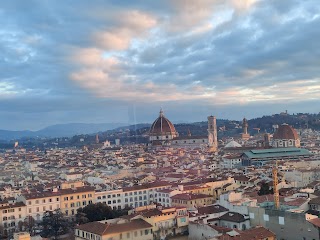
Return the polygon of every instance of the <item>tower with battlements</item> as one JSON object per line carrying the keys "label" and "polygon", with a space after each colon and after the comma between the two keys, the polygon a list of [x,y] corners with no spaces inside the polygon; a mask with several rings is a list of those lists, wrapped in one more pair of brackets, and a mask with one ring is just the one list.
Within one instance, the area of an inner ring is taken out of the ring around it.
{"label": "tower with battlements", "polygon": [[217,131],[216,118],[215,116],[208,116],[208,144],[212,151],[217,151],[218,149]]}

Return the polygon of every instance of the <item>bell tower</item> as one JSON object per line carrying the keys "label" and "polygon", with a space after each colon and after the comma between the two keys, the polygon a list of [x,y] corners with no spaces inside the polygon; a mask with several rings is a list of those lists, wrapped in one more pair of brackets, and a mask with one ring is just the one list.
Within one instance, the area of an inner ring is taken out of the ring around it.
{"label": "bell tower", "polygon": [[250,139],[250,134],[248,132],[248,121],[245,117],[242,122],[243,133],[241,134],[241,138],[246,141]]}
{"label": "bell tower", "polygon": [[208,116],[208,144],[212,151],[217,151],[218,147],[217,132],[216,117],[214,116]]}

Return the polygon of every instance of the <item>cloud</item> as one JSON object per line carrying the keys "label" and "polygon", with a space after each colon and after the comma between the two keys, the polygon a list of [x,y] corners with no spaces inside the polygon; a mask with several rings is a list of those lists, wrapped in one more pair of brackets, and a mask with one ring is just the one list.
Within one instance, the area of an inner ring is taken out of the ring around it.
{"label": "cloud", "polygon": [[[228,113],[234,116],[250,109],[256,114],[261,113],[261,106],[268,105],[268,110],[277,109],[274,103],[283,102],[299,112],[298,106],[313,110],[308,104],[319,99],[320,29],[319,4],[314,0],[301,1],[295,0],[252,0],[240,1],[208,0],[198,1],[180,0],[150,1],[146,2],[142,0],[103,2],[80,1],[75,5],[67,1],[59,3],[35,0],[27,3],[13,0],[0,3],[0,16],[3,20],[0,33],[0,103],[3,113],[22,113],[28,111],[29,124],[35,126],[34,119],[29,117],[32,112],[39,117],[44,111],[50,118],[42,115],[49,123],[68,120],[81,120],[81,108],[90,108],[93,113],[91,118],[85,117],[86,121],[95,121],[94,116],[109,117],[99,112],[103,103],[110,107],[136,105],[138,110],[144,108],[154,111],[154,107],[161,105],[173,112],[180,112],[172,118],[178,118],[183,115],[181,111],[189,106],[202,112],[218,110],[222,114]],[[141,118],[151,119],[149,113],[141,113]],[[10,121],[2,119],[3,126],[10,126]],[[235,105],[238,110],[234,111],[222,109],[232,109]],[[58,117],[52,118],[54,113],[59,113]],[[78,114],[68,114],[76,110]]]}
{"label": "cloud", "polygon": [[121,12],[117,17],[118,21],[119,22],[115,23],[116,27],[110,27],[112,28],[105,31],[99,30],[93,34],[93,38],[96,45],[105,50],[111,50],[118,51],[125,50],[129,47],[131,42],[133,39],[141,37],[146,34],[147,30],[155,26],[157,22],[155,18],[148,14],[138,11],[129,11],[127,12]]}

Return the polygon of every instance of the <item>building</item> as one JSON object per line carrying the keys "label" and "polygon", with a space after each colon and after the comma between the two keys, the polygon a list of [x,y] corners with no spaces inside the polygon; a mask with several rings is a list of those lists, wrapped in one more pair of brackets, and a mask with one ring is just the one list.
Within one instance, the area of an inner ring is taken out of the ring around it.
{"label": "building", "polygon": [[160,110],[159,116],[153,123],[150,128],[149,135],[149,141],[151,146],[165,146],[188,147],[194,147],[205,146],[209,147],[213,151],[217,151],[218,146],[217,133],[216,117],[212,116],[208,116],[208,136],[192,136],[189,130],[188,136],[179,136],[179,134],[176,130],[174,126],[169,119],[166,118],[162,110]]}
{"label": "building", "polygon": [[300,139],[295,129],[287,124],[282,124],[276,131],[273,136],[272,146],[276,148],[285,148],[296,147],[300,147]]}
{"label": "building", "polygon": [[242,154],[242,165],[244,166],[257,165],[263,165],[267,162],[269,161],[282,160],[301,160],[311,158],[309,157],[313,155],[306,149],[304,149],[292,147],[290,148],[277,148],[265,149],[253,150],[247,151]]}
{"label": "building", "polygon": [[170,141],[179,136],[178,132],[175,129],[174,125],[165,117],[163,112],[161,108],[159,115],[159,116],[153,123],[150,128],[149,137],[150,143],[153,145],[170,145]]}
{"label": "building", "polygon": [[1,225],[0,232],[0,237],[3,233],[4,236],[12,236],[12,235],[19,224],[19,222],[23,222],[26,215],[26,207],[24,203],[18,202],[19,203],[11,202],[0,202],[0,227]]}
{"label": "building", "polygon": [[223,240],[243,240],[247,239],[262,240],[275,240],[277,239],[275,234],[271,231],[263,227],[259,226],[259,227],[254,228],[243,231],[231,231],[226,233],[221,236],[212,239]]}
{"label": "building", "polygon": [[18,233],[14,233],[14,240],[30,240],[31,238],[29,233],[25,232],[20,232]]}
{"label": "building", "polygon": [[248,122],[246,118],[244,118],[242,123],[243,133],[241,134],[241,138],[246,141],[250,139],[250,134],[248,134]]}
{"label": "building", "polygon": [[79,186],[79,187],[60,189],[60,192],[59,190],[61,200],[60,203],[62,213],[64,213],[66,217],[73,219],[71,220],[75,220],[75,216],[78,208],[87,206],[88,205],[93,203],[95,194],[94,187],[88,186]]}
{"label": "building", "polygon": [[135,185],[131,187],[126,187],[122,189],[107,191],[99,191],[95,192],[95,202],[99,202],[104,203],[114,209],[123,209],[128,207],[132,207],[134,208],[148,205],[153,202],[157,201],[158,197],[158,191],[169,188],[172,184],[163,181],[154,182],[140,185]]}
{"label": "building", "polygon": [[187,209],[184,207],[165,207],[152,205],[148,205],[150,206],[140,207],[135,209],[133,214],[129,214],[128,218],[132,216],[132,219],[142,219],[149,223],[153,226],[152,230],[153,230],[154,239],[167,239],[167,236],[174,236],[178,234],[184,234],[188,230],[189,218]]}
{"label": "building", "polygon": [[47,211],[52,211],[56,209],[60,209],[61,208],[60,201],[60,194],[56,189],[53,191],[29,193],[20,195],[17,200],[25,204],[26,206],[26,215],[31,217],[37,221],[41,221],[43,214]]}
{"label": "building", "polygon": [[116,223],[112,223],[94,222],[89,223],[78,226],[75,229],[75,240],[81,240],[85,239],[90,240],[94,239],[97,240],[128,240],[152,240],[153,238],[152,225],[142,219],[133,219],[135,220],[127,221],[123,220]]}
{"label": "building", "polygon": [[185,207],[189,209],[193,209],[197,207],[207,206],[208,205],[212,205],[214,201],[214,200],[213,196],[208,195],[204,194],[182,193],[182,194],[178,194],[171,197],[172,201],[172,206],[183,207]]}
{"label": "building", "polygon": [[226,155],[222,156],[222,160],[220,164],[222,168],[231,169],[235,168],[239,166],[241,166],[242,162],[241,154],[228,154],[230,155]]}

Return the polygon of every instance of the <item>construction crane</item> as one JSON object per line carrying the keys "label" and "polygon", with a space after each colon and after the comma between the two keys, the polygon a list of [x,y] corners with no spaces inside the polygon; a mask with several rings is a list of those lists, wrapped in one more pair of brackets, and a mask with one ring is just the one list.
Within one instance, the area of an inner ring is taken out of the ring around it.
{"label": "construction crane", "polygon": [[278,210],[280,206],[279,196],[278,183],[278,160],[277,160],[275,165],[272,170],[273,176],[273,185],[274,195],[274,199],[275,209],[277,209]]}
{"label": "construction crane", "polygon": [[258,132],[256,133],[260,133],[260,128],[252,128]]}

